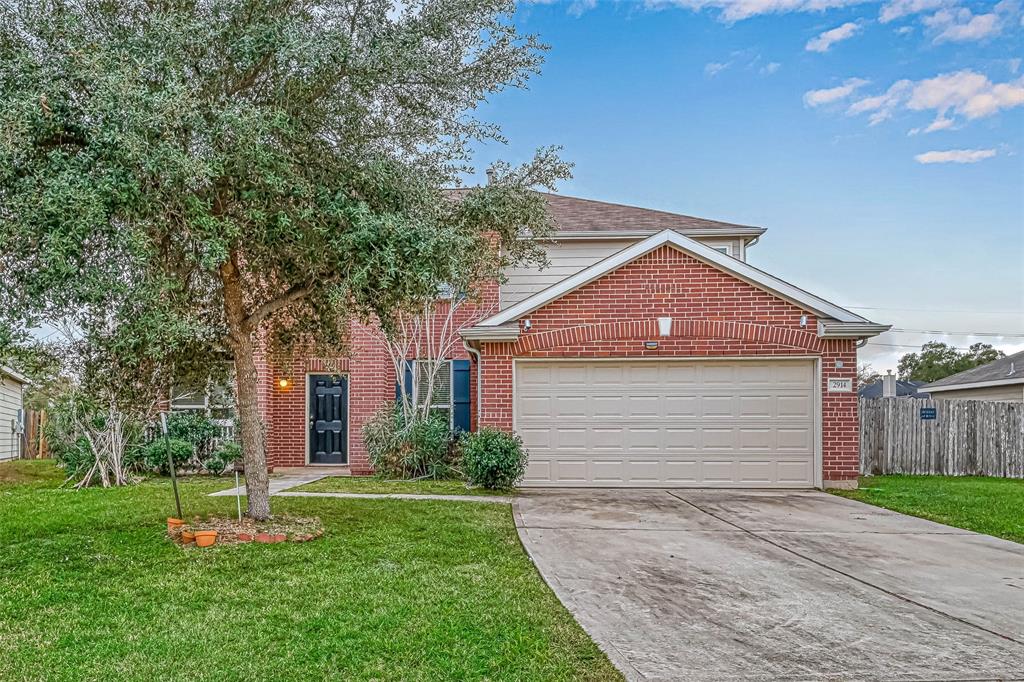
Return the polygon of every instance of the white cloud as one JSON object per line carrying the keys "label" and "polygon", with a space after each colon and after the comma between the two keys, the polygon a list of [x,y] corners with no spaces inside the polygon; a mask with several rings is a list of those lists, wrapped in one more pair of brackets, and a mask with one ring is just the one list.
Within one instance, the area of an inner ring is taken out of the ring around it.
{"label": "white cloud", "polygon": [[954,125],[950,113],[971,120],[991,116],[1002,110],[1024,105],[1024,77],[1004,83],[992,83],[985,75],[969,70],[963,70],[920,81],[899,80],[883,94],[866,97],[851,103],[846,112],[851,115],[870,113],[870,123],[874,125],[890,118],[899,110],[920,111],[936,111],[936,121],[922,132],[945,129]]}
{"label": "white cloud", "polygon": [[844,81],[843,85],[836,87],[809,91],[805,93],[803,98],[806,106],[815,107],[836,102],[848,98],[858,89],[869,83],[869,81],[861,78],[851,78]]}
{"label": "white cloud", "polygon": [[961,42],[980,40],[1000,33],[1002,29],[1002,19],[996,12],[974,15],[967,7],[960,7],[941,10],[923,20],[924,25],[936,33],[934,42],[939,43],[948,41]]}
{"label": "white cloud", "polygon": [[728,22],[740,21],[751,17],[768,14],[780,14],[798,12],[813,12],[846,7],[866,3],[874,0],[644,0],[645,7],[652,9],[661,9],[671,7],[678,7],[697,11],[704,10],[718,10],[720,20]]}
{"label": "white cloud", "polygon": [[731,66],[731,62],[727,62],[723,63],[719,62],[710,62],[705,65],[704,70],[705,76],[710,77],[714,77]]}
{"label": "white cloud", "polygon": [[923,164],[952,163],[966,164],[971,163],[976,163],[982,160],[994,157],[996,154],[996,149],[958,149],[960,150],[931,151],[919,154],[914,157],[917,162]]}
{"label": "white cloud", "polygon": [[781,68],[781,64],[777,62],[769,62],[769,63],[760,68],[760,73],[764,75],[771,75],[777,72]]}
{"label": "white cloud", "polygon": [[953,5],[953,0],[890,0],[880,9],[879,20],[883,23],[887,23],[904,17]]}
{"label": "white cloud", "polygon": [[955,122],[953,119],[947,118],[940,113],[929,125],[923,128],[915,128],[909,131],[908,135],[916,135],[920,133],[929,133],[937,131],[949,129],[953,127]]}
{"label": "white cloud", "polygon": [[805,50],[823,53],[828,51],[834,44],[848,39],[852,37],[861,30],[861,26],[854,22],[847,22],[838,27],[823,32],[816,37],[808,41],[805,47]]}

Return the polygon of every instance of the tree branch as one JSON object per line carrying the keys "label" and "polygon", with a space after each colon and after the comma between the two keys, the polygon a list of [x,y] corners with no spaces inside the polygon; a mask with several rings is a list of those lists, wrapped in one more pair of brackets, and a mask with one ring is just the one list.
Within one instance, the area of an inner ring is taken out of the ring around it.
{"label": "tree branch", "polygon": [[311,290],[309,286],[302,284],[300,285],[295,285],[279,296],[265,303],[250,314],[245,319],[246,324],[251,328],[256,326],[270,315],[280,309],[300,300],[309,294]]}

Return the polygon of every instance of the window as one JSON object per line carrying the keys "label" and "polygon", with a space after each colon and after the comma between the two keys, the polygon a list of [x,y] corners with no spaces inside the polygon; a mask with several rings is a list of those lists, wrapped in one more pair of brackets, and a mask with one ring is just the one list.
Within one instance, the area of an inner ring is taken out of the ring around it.
{"label": "window", "polygon": [[[429,395],[430,404],[429,408],[437,410],[451,410],[452,400],[452,366],[450,360],[433,361],[419,360],[414,362],[414,368],[416,376],[414,391],[414,397],[418,406],[424,406]],[[429,384],[433,367],[437,369],[432,389]]]}
{"label": "window", "polygon": [[201,412],[216,420],[228,420],[234,418],[234,404],[233,391],[230,384],[225,385],[212,384],[206,387],[192,387],[176,386],[171,389],[170,411],[192,411]]}

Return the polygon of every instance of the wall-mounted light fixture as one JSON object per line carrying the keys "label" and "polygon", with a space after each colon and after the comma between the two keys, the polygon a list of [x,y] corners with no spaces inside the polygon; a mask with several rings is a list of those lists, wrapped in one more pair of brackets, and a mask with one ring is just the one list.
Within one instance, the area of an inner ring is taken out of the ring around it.
{"label": "wall-mounted light fixture", "polygon": [[644,346],[645,350],[656,350],[659,346],[659,342],[655,341],[645,341]]}
{"label": "wall-mounted light fixture", "polygon": [[280,389],[285,390],[289,388],[291,384],[287,378],[282,378],[278,380],[278,385]]}
{"label": "wall-mounted light fixture", "polygon": [[523,327],[524,331],[529,331],[532,327],[532,322],[530,319],[526,319],[523,323]]}
{"label": "wall-mounted light fixture", "polygon": [[657,319],[659,336],[666,337],[671,336],[672,318],[670,317],[659,317]]}
{"label": "wall-mounted light fixture", "polygon": [[800,320],[800,325],[802,328],[806,328],[808,323],[808,317],[805,313],[805,315],[801,315]]}

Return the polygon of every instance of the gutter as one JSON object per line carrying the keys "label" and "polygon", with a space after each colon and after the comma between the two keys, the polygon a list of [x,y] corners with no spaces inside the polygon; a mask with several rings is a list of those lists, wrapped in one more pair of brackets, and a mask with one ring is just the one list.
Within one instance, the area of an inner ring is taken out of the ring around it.
{"label": "gutter", "polygon": [[825,339],[860,339],[865,340],[883,333],[891,329],[891,325],[879,324],[866,321],[862,322],[843,322],[832,320],[818,320],[818,337]]}
{"label": "gutter", "polygon": [[1019,384],[1024,384],[1024,376],[1019,377],[995,380],[981,381],[968,383],[941,385],[937,386],[931,385],[922,386],[917,390],[930,393],[946,391],[961,390]]}

